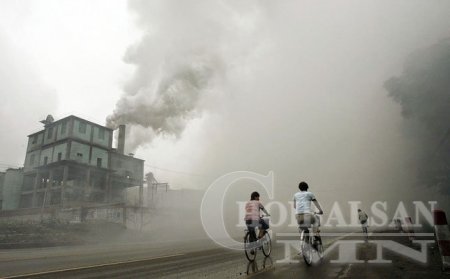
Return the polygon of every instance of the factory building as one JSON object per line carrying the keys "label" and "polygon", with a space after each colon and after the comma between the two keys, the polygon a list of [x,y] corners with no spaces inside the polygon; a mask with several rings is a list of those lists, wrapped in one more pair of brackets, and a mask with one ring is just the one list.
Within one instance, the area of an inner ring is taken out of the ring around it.
{"label": "factory building", "polygon": [[[28,142],[23,169],[16,170],[8,176],[4,173],[0,178],[3,185],[2,209],[33,208],[60,207],[58,208],[94,207],[103,205],[123,203],[126,188],[138,186],[142,194],[144,171],[144,160],[134,158],[132,154],[124,155],[125,139],[125,125],[120,125],[119,130],[117,149],[112,147],[114,130],[72,115],[56,121],[49,115],[45,120],[41,121],[44,125],[44,129],[28,136]],[[9,176],[11,182],[6,181]]]}

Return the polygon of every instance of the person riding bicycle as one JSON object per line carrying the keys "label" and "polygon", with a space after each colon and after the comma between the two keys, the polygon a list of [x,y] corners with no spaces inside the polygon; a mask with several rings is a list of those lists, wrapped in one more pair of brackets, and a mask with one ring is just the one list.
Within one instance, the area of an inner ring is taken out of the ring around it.
{"label": "person riding bicycle", "polygon": [[304,230],[308,230],[312,225],[313,229],[313,233],[316,237],[318,230],[319,225],[311,209],[311,203],[312,201],[319,211],[318,214],[323,214],[323,211],[320,205],[315,196],[312,192],[307,191],[309,187],[306,182],[303,181],[299,183],[299,187],[300,191],[294,194],[294,207],[296,210],[296,217],[299,228],[300,234]]}
{"label": "person riding bicycle", "polygon": [[368,220],[368,216],[365,212],[360,209],[358,209],[358,217],[360,222],[363,229],[363,232],[366,232],[367,230],[368,225],[367,220]]}
{"label": "person riding bicycle", "polygon": [[260,227],[258,239],[263,237],[265,233],[269,226],[264,220],[264,219],[260,217],[260,210],[262,210],[267,216],[271,216],[270,215],[259,200],[260,196],[258,192],[252,192],[251,195],[251,200],[246,203],[245,208],[246,213],[245,215],[245,219],[247,227],[250,233],[251,241],[256,241],[257,239],[255,229],[257,226]]}

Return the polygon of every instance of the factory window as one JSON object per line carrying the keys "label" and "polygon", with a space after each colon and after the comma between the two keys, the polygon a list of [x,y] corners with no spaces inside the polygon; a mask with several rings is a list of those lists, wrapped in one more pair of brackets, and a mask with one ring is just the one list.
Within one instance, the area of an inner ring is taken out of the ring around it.
{"label": "factory window", "polygon": [[67,127],[67,123],[65,120],[63,123],[62,121],[61,128],[61,134],[65,134],[66,132]]}
{"label": "factory window", "polygon": [[98,135],[99,139],[100,139],[104,140],[105,136],[105,130],[101,128],[99,128],[99,132]]}
{"label": "factory window", "polygon": [[102,158],[97,158],[97,167],[102,167]]}
{"label": "factory window", "polygon": [[47,165],[48,161],[48,157],[46,155],[44,158],[44,165]]}
{"label": "factory window", "polygon": [[58,156],[58,161],[61,161],[62,159],[62,154],[60,151],[57,156]]}
{"label": "factory window", "polygon": [[50,127],[48,130],[47,139],[51,139],[53,134],[53,127]]}
{"label": "factory window", "polygon": [[82,122],[80,122],[79,127],[79,132],[85,134],[86,132],[86,123]]}
{"label": "factory window", "polygon": [[31,166],[34,165],[35,158],[35,154],[31,154],[30,159],[30,164]]}
{"label": "factory window", "polygon": [[35,135],[34,135],[32,139],[32,144],[38,143],[37,142],[37,137],[39,136]]}

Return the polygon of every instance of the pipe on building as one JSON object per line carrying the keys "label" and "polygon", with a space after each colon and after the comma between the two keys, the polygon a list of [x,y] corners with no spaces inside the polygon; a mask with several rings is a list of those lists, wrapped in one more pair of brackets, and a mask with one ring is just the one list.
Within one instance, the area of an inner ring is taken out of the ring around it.
{"label": "pipe on building", "polygon": [[119,125],[118,145],[118,150],[117,148],[118,153],[123,154],[124,154],[125,140],[125,125]]}

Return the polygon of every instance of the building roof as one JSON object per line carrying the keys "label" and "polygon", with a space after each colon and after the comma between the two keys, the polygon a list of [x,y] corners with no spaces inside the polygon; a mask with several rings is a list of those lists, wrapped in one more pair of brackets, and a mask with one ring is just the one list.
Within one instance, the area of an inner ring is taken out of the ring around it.
{"label": "building roof", "polygon": [[[56,125],[65,120],[72,118],[80,120],[88,123],[95,126],[100,127],[101,127],[110,131],[111,131],[115,130],[90,121],[76,116],[74,115],[70,115],[68,116],[63,118],[55,121],[50,124],[45,125],[48,126],[52,126]],[[37,132],[33,133],[27,136],[29,137],[39,134],[45,131],[45,128]]]}
{"label": "building roof", "polygon": [[113,149],[111,153],[109,154],[114,154],[114,156],[122,157],[123,158],[128,159],[132,159],[141,161],[145,161],[145,160],[137,158],[136,157],[124,154],[122,154]]}

